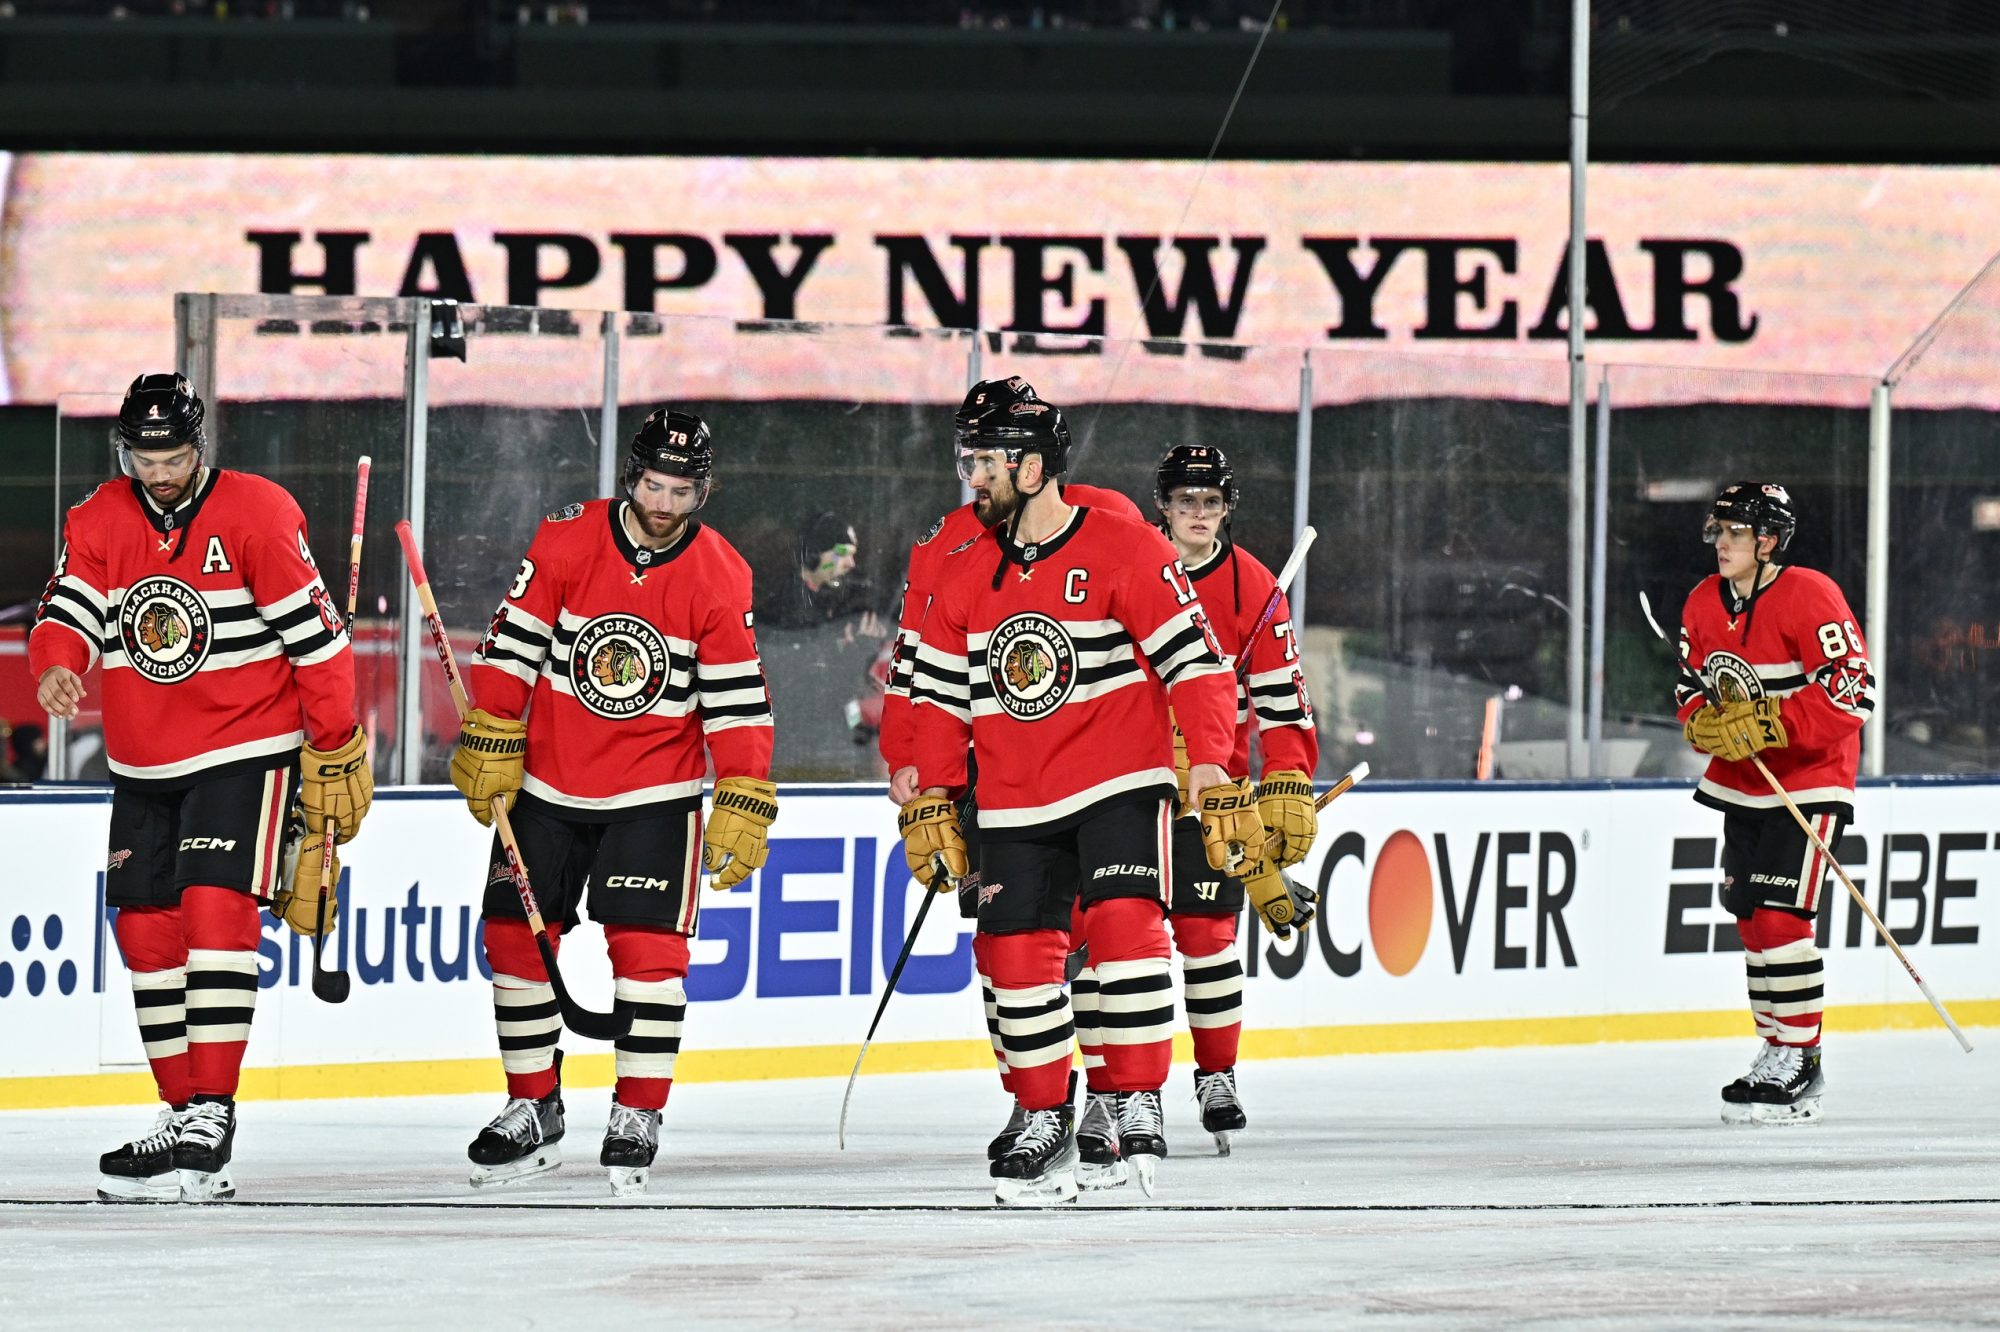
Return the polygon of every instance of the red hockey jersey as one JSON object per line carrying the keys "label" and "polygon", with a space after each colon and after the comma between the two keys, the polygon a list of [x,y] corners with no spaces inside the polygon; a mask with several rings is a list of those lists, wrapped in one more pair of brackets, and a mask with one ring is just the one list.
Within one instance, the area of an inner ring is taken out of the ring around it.
{"label": "red hockey jersey", "polygon": [[[1738,609],[1733,588],[1716,574],[1704,579],[1689,596],[1683,613],[1680,648],[1684,665],[1676,689],[1677,714],[1684,725],[1704,700],[1695,670],[1705,674],[1725,698],[1777,697],[1789,745],[1762,751],[1761,757],[1797,803],[1851,805],[1858,765],[1860,728],[1875,710],[1874,682],[1861,633],[1838,585],[1818,571],[1782,566],[1750,610]],[[1751,762],[1711,759],[1695,799],[1718,808],[1775,808],[1783,803]]]}
{"label": "red hockey jersey", "polygon": [[[1248,645],[1248,674],[1240,674],[1236,716],[1235,747],[1226,768],[1232,777],[1248,776],[1252,715],[1262,745],[1263,775],[1292,769],[1312,776],[1319,762],[1317,733],[1299,659],[1297,635],[1285,596],[1280,592],[1277,610],[1254,644]],[[1276,576],[1256,557],[1224,540],[1210,560],[1188,570],[1223,654],[1223,662],[1236,674],[1248,639],[1276,585]]]}
{"label": "red hockey jersey", "polygon": [[[910,707],[910,679],[923,621],[939,587],[945,561],[967,549],[986,530],[975,515],[973,504],[967,503],[940,518],[911,548],[890,671],[883,700],[878,739],[879,751],[890,773],[915,763]],[[1064,484],[1060,490],[1066,502],[1144,521],[1137,507],[1122,493],[1093,486]]]}
{"label": "red hockey jersey", "polygon": [[67,513],[58,565],[40,601],[30,641],[30,668],[37,676],[54,664],[82,673],[101,659],[105,749],[116,781],[176,789],[231,771],[275,768],[291,762],[305,739],[328,750],[344,744],[355,732],[354,665],[346,629],[312,559],[301,509],[284,488],[259,476],[209,468],[188,500],[169,513],[155,507],[135,480],[108,480]]}
{"label": "red hockey jersey", "polygon": [[769,777],[774,719],[753,633],[751,572],[733,547],[715,531],[691,519],[688,534],[664,553],[637,547],[623,527],[624,499],[571,504],[543,521],[469,668],[469,682],[477,705],[498,716],[527,719],[524,791],[590,821],[630,818],[644,805],[699,796],[712,755],[716,776]]}
{"label": "red hockey jersey", "polygon": [[1148,793],[1171,797],[1175,789],[1169,694],[1194,762],[1226,765],[1234,742],[1235,690],[1189,578],[1163,535],[1144,523],[1096,509],[1077,508],[1060,532],[1041,542],[1017,546],[999,532],[986,532],[950,567],[921,631],[911,685],[919,785],[957,790],[966,784],[968,738],[978,763],[979,824],[983,836],[1005,839],[1059,831],[1111,798]]}

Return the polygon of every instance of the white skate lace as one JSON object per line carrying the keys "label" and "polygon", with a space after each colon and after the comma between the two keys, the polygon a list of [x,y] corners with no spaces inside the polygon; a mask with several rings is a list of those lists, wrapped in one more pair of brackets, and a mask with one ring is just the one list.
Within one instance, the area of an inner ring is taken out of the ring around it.
{"label": "white skate lace", "polygon": [[625,1106],[614,1101],[606,1134],[607,1139],[626,1139],[642,1142],[648,1145],[656,1145],[657,1122],[654,1117],[654,1112]]}
{"label": "white skate lace", "polygon": [[1234,1107],[1240,1104],[1234,1087],[1233,1070],[1225,1070],[1208,1075],[1198,1081],[1196,1096],[1200,1109],[1204,1114],[1217,1107]]}
{"label": "white skate lace", "polygon": [[536,1101],[523,1098],[510,1098],[501,1112],[486,1128],[486,1132],[500,1135],[512,1141],[531,1144],[542,1142],[542,1129]]}
{"label": "white skate lace", "polygon": [[1079,1136],[1092,1137],[1107,1141],[1116,1139],[1116,1128],[1114,1118],[1115,1097],[1108,1093],[1091,1092],[1087,1098],[1083,1119],[1078,1129]]}
{"label": "white skate lace", "polygon": [[1751,1083],[1759,1082],[1782,1047],[1767,1041],[1761,1045],[1750,1069],[1744,1079]]}
{"label": "white skate lace", "polygon": [[1763,1061],[1761,1069],[1753,1072],[1753,1082],[1783,1086],[1799,1072],[1803,1062],[1803,1049],[1795,1046],[1774,1045],[1769,1048],[1772,1052],[1769,1058]]}
{"label": "white skate lace", "polygon": [[148,1134],[136,1139],[128,1145],[128,1149],[134,1156],[143,1156],[170,1149],[179,1139],[181,1125],[187,1113],[167,1107],[162,1109],[153,1128]]}
{"label": "white skate lace", "polygon": [[210,1102],[190,1106],[180,1127],[180,1141],[211,1148],[219,1146],[227,1135],[230,1106]]}
{"label": "white skate lace", "polygon": [[1037,1152],[1060,1141],[1064,1137],[1060,1112],[1054,1109],[1027,1111],[1025,1124],[1010,1151],[1015,1152]]}
{"label": "white skate lace", "polygon": [[1163,1134],[1163,1119],[1158,1093],[1141,1091],[1124,1094],[1120,1097],[1118,1123],[1121,1135],[1140,1134],[1159,1136]]}

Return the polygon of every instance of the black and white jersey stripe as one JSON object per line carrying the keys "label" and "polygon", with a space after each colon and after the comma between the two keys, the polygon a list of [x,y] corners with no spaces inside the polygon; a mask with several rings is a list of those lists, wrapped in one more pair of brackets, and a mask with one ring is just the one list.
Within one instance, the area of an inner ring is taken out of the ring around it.
{"label": "black and white jersey stripe", "polygon": [[697,662],[695,668],[695,684],[705,734],[746,726],[772,726],[773,717],[768,689],[759,659],[753,657],[747,660],[717,663]]}
{"label": "black and white jersey stripe", "polygon": [[910,696],[913,703],[924,701],[938,706],[960,721],[969,723],[972,717],[972,656],[963,657],[941,652],[919,638],[912,660]]}
{"label": "black and white jersey stripe", "polygon": [[[662,633],[660,637],[665,642],[669,659],[665,685],[659,696],[644,712],[667,717],[685,717],[694,711],[695,687],[694,683],[695,647],[694,642]],[[575,697],[576,692],[572,677],[572,662],[575,644],[587,619],[565,610],[558,611],[558,622],[553,631],[550,649],[542,664],[542,673],[555,691]]]}
{"label": "black and white jersey stripe", "polygon": [[1139,646],[1161,682],[1170,688],[1182,681],[1210,674],[1220,674],[1227,670],[1214,649],[1211,638],[1190,610],[1183,610],[1167,620]]}
{"label": "black and white jersey stripe", "polygon": [[88,654],[87,669],[98,661],[109,629],[109,605],[105,597],[87,583],[72,575],[61,573],[52,581],[37,613],[37,623],[55,622],[75,632],[85,643]]}
{"label": "black and white jersey stripe", "polygon": [[[202,672],[229,669],[285,655],[284,643],[279,633],[266,623],[247,588],[203,591],[199,595],[207,610],[213,636],[207,653],[197,669]],[[116,626],[117,610],[111,611],[102,643],[102,666],[107,670],[132,668]],[[129,588],[114,589],[109,602],[112,607],[121,606]]]}
{"label": "black and white jersey stripe", "polygon": [[490,666],[503,671],[531,687],[550,657],[554,634],[549,626],[517,605],[504,602],[475,658],[475,663]]}
{"label": "black and white jersey stripe", "polygon": [[[1247,680],[1249,701],[1256,714],[1260,731],[1283,726],[1295,726],[1310,729],[1314,723],[1305,710],[1305,695],[1303,682],[1294,666],[1288,665],[1279,668],[1250,675]],[[1247,710],[1239,707],[1239,725],[1248,719]]]}
{"label": "black and white jersey stripe", "polygon": [[[1144,681],[1145,676],[1129,633],[1116,620],[1063,621],[1074,651],[1075,673],[1070,702],[1083,702]],[[990,716],[1002,713],[990,674],[983,665],[992,634],[988,633],[969,634],[966,667],[970,713],[974,716]]]}
{"label": "black and white jersey stripe", "polygon": [[283,651],[294,667],[305,667],[330,659],[345,647],[348,641],[347,631],[331,613],[332,599],[321,579],[316,578],[297,591],[273,603],[256,605],[257,616],[282,640]]}

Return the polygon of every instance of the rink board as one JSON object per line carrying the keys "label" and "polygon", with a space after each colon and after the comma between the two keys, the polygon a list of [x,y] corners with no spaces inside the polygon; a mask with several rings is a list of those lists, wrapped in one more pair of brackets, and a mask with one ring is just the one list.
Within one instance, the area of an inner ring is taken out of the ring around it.
{"label": "rink board", "polygon": [[[1732,921],[1715,902],[1721,817],[1693,803],[1684,784],[1452,785],[1381,783],[1360,787],[1328,810],[1303,878],[1318,885],[1326,909],[1310,933],[1284,944],[1246,927],[1247,1057],[1728,1035],[1748,1030]],[[382,791],[362,837],[343,851],[341,926],[329,947],[354,979],[350,1002],[329,1007],[310,996],[310,948],[266,917],[260,992],[245,1094],[290,1097],[480,1091],[500,1085],[477,914],[488,839],[449,790]],[[787,787],[766,867],[739,893],[705,893],[688,986],[692,1005],[679,1078],[690,1081],[846,1073],[918,903],[881,787]],[[97,789],[0,795],[0,842],[9,848],[0,897],[0,1108],[146,1100],[150,1096],[124,972],[102,903],[109,794]],[[1851,875],[1963,1025],[2000,1020],[2000,784],[1945,780],[1865,787],[1839,852]],[[871,1072],[977,1067],[989,1059],[972,974],[969,925],[943,902],[932,912],[867,1062]],[[1820,934],[1828,956],[1831,1030],[1930,1025],[1936,1019],[1836,880],[1829,876]],[[586,922],[564,945],[564,975],[584,1003],[608,1006],[611,982],[598,931]],[[566,1037],[578,1086],[609,1079],[607,1048]]]}

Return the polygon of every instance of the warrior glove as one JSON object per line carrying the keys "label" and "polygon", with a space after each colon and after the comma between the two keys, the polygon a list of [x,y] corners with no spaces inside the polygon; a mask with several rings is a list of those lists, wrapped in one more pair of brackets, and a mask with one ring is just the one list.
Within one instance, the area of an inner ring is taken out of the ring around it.
{"label": "warrior glove", "polygon": [[1284,770],[1268,775],[1258,791],[1258,810],[1265,832],[1264,854],[1280,868],[1296,865],[1304,860],[1316,836],[1317,818],[1311,783],[1306,774],[1297,770]]}
{"label": "warrior glove", "polygon": [[329,819],[337,821],[337,844],[351,840],[372,805],[373,780],[364,733],[357,727],[351,739],[338,748],[324,751],[307,744],[302,747],[300,800],[309,833],[324,833]]}
{"label": "warrior glove", "polygon": [[1685,728],[1687,739],[1697,748],[1726,761],[1741,761],[1767,748],[1782,748],[1788,746],[1789,738],[1780,716],[1780,702],[1775,696],[1751,700],[1735,700],[1724,703],[1720,708],[1705,703],[1689,720]]}
{"label": "warrior glove", "polygon": [[1211,868],[1234,872],[1247,860],[1255,859],[1263,853],[1265,833],[1250,779],[1244,778],[1208,787],[1202,794],[1199,804],[1199,814],[1206,857]]}
{"label": "warrior glove", "polygon": [[491,801],[496,797],[508,797],[509,803],[522,786],[525,750],[525,722],[496,716],[476,707],[465,715],[450,768],[452,783],[465,798],[473,815],[482,826],[492,825]]}
{"label": "warrior glove", "polygon": [[904,840],[906,860],[913,876],[933,892],[955,891],[958,883],[968,873],[969,855],[952,802],[940,796],[920,796],[903,807],[898,819],[898,829]]}
{"label": "warrior glove", "polygon": [[[330,857],[330,868],[323,864],[326,859],[326,836],[322,833],[311,833],[298,842],[296,852],[286,857],[284,882],[278,888],[270,908],[299,936],[312,937],[322,932],[322,918],[325,928],[331,928],[337,918],[340,864],[337,852]],[[323,868],[325,872],[327,901],[323,919],[320,910],[320,896]]]}
{"label": "warrior glove", "polygon": [[734,889],[765,863],[768,851],[767,831],[778,813],[775,785],[768,781],[745,777],[726,777],[715,782],[709,817],[703,833],[703,858],[706,869],[714,876],[713,887],[723,890]]}
{"label": "warrior glove", "polygon": [[1266,927],[1281,941],[1289,939],[1294,928],[1302,930],[1314,919],[1318,895],[1310,888],[1285,876],[1271,859],[1259,859],[1243,877],[1246,893],[1252,906]]}

